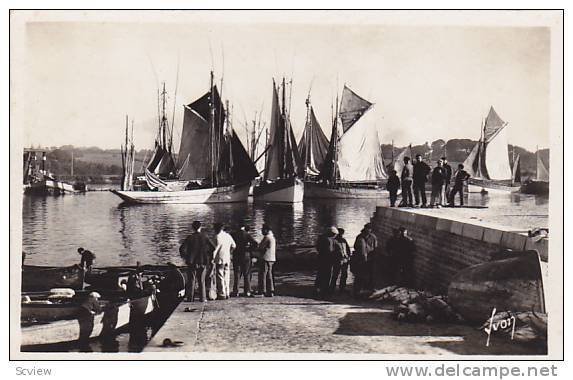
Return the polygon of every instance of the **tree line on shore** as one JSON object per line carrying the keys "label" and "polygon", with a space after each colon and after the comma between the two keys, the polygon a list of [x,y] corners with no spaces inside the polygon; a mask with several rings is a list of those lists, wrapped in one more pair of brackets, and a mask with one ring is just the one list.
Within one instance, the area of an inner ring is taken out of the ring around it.
{"label": "tree line on shore", "polygon": [[[46,149],[47,153],[47,169],[58,176],[72,177],[72,156],[73,158],[73,178],[88,182],[108,181],[115,176],[119,178],[122,174],[120,149],[103,149],[96,147],[75,147],[71,145],[47,148],[31,147],[40,150]],[[440,139],[430,142],[411,146],[412,155],[420,154],[427,160],[436,161],[445,155],[451,163],[463,162],[475,144],[476,140],[466,139],[452,139],[447,141]],[[536,169],[536,152],[531,152],[521,147],[509,145],[509,151],[510,161],[513,153],[520,156],[522,178],[534,177]],[[151,157],[152,151],[143,149],[136,152],[135,161],[136,173],[143,171],[144,163]],[[394,147],[390,144],[382,144],[381,148],[385,162],[390,163],[393,156],[396,157],[405,147]],[[549,163],[549,149],[544,149],[539,151],[544,163]]]}

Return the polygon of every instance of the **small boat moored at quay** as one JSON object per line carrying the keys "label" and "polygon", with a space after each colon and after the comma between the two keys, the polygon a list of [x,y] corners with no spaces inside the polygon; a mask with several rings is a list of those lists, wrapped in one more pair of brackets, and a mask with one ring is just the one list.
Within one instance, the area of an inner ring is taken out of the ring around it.
{"label": "small boat moored at quay", "polygon": [[[132,325],[139,325],[149,318],[160,320],[166,318],[181,300],[184,294],[186,280],[183,274],[174,266],[150,266],[130,268],[114,268],[100,269],[98,275],[103,276],[107,273],[114,272],[108,277],[117,279],[119,274],[128,273],[138,282],[132,282],[135,286],[120,290],[110,282],[100,281],[100,285],[105,283],[107,288],[97,288],[83,291],[61,288],[43,292],[23,293],[21,313],[22,333],[21,345],[23,350],[44,346],[76,341],[82,342],[94,338],[112,335]],[[90,316],[82,312],[82,305],[95,292],[102,297],[96,300],[101,311]]]}
{"label": "small boat moored at quay", "polygon": [[501,257],[485,263],[472,266],[461,271],[453,278],[448,288],[448,299],[451,304],[466,320],[482,323],[490,317],[494,307],[499,311],[522,312],[531,311],[545,313],[545,302],[543,286],[543,278],[540,259],[536,251],[502,253]]}

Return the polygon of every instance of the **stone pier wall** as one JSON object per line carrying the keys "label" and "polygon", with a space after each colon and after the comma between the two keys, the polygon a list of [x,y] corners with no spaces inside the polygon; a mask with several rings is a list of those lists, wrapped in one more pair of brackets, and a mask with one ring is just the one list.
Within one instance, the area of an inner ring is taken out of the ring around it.
{"label": "stone pier wall", "polygon": [[535,242],[524,233],[508,227],[495,226],[483,223],[462,221],[448,216],[448,209],[432,210],[423,210],[401,209],[378,206],[371,220],[375,233],[379,239],[380,249],[379,254],[384,257],[386,243],[391,236],[394,228],[402,226],[406,227],[410,236],[415,240],[416,250],[414,261],[414,279],[417,287],[444,293],[454,275],[464,268],[489,261],[493,254],[505,248],[519,251],[533,249],[538,251],[543,262],[548,260],[548,238]]}

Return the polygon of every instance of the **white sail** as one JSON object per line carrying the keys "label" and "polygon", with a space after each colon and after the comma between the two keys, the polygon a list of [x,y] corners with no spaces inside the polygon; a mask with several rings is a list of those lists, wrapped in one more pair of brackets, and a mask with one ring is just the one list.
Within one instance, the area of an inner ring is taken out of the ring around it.
{"label": "white sail", "polygon": [[375,116],[373,112],[366,112],[353,126],[344,133],[338,144],[338,165],[341,181],[375,181],[387,178],[383,162],[381,147],[377,130],[374,124],[374,120]]}
{"label": "white sail", "polygon": [[549,171],[545,164],[543,162],[539,153],[538,151],[537,153],[537,167],[536,180],[538,181],[549,182]]}
{"label": "white sail", "polygon": [[494,180],[511,180],[512,176],[512,172],[509,160],[509,153],[507,133],[507,125],[498,132],[496,136],[492,138],[490,142],[486,143],[485,162],[489,179]]}

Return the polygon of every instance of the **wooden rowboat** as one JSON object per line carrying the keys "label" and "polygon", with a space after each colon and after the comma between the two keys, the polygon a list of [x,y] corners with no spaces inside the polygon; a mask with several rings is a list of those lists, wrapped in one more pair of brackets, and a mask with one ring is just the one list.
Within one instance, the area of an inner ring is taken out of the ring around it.
{"label": "wooden rowboat", "polygon": [[545,313],[545,303],[543,289],[543,281],[539,256],[536,251],[506,253],[503,257],[489,262],[472,266],[461,271],[452,280],[448,289],[448,301],[454,309],[469,321],[482,323],[490,317],[494,308],[498,311],[521,312],[531,311]]}
{"label": "wooden rowboat", "polygon": [[91,317],[58,320],[51,322],[28,325],[23,325],[21,329],[21,347],[24,349],[34,346],[46,345],[83,340],[111,335],[116,331],[127,326],[138,319],[146,316],[155,310],[155,296],[152,294],[133,299],[109,303],[102,312]]}
{"label": "wooden rowboat", "polygon": [[[113,289],[92,289],[88,291],[76,291],[72,297],[54,297],[54,291],[46,292],[23,293],[26,302],[22,304],[21,322],[22,326],[21,330],[22,334],[21,345],[23,350],[38,346],[55,344],[74,341],[82,341],[114,334],[117,330],[140,324],[144,321],[149,321],[148,317],[153,313],[153,321],[166,318],[177,305],[183,297],[186,283],[185,279],[181,272],[170,266],[158,266],[162,269],[152,272],[150,267],[147,279],[152,280],[144,284],[143,290],[127,291],[120,291]],[[102,297],[99,302],[103,311],[96,315],[89,317],[80,315],[80,305],[88,296],[91,291],[97,291]],[[44,300],[52,302],[40,302]]]}
{"label": "wooden rowboat", "polygon": [[22,265],[22,291],[35,291],[48,290],[54,288],[61,288],[82,289],[84,284],[84,270],[77,264],[72,266],[64,267],[39,266],[27,265]]}

